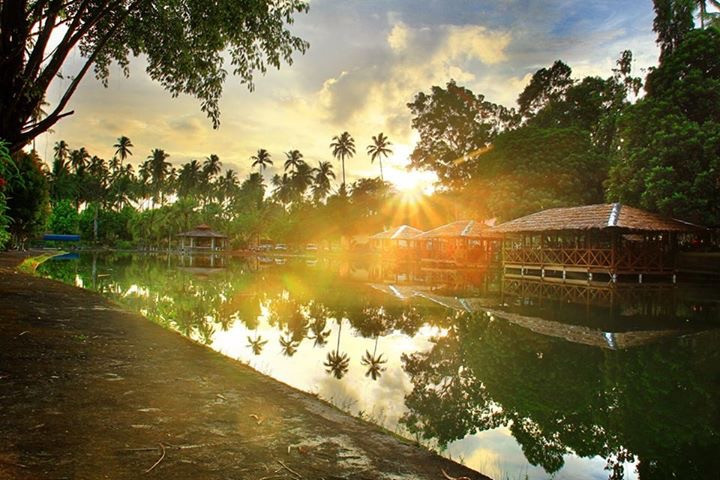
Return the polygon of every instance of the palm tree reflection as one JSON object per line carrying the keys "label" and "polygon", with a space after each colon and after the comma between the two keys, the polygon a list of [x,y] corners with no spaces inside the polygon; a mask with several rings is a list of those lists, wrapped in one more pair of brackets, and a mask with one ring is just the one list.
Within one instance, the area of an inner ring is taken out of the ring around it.
{"label": "palm tree reflection", "polygon": [[247,337],[248,343],[248,347],[250,347],[254,355],[260,355],[265,344],[267,344],[267,340],[265,340],[260,336],[258,334],[256,329],[254,339],[249,336]]}
{"label": "palm tree reflection", "polygon": [[326,330],[328,314],[329,314],[328,309],[323,305],[317,302],[313,302],[309,308],[309,316],[311,320],[309,327],[309,333],[308,338],[314,341],[313,346],[317,347],[321,347],[325,345],[331,332],[330,329]]}
{"label": "palm tree reflection", "polygon": [[383,358],[383,353],[377,355],[377,348],[379,336],[376,336],[374,349],[372,355],[367,349],[361,360],[361,364],[368,367],[365,376],[370,377],[374,380],[378,379],[386,369],[383,365],[387,363],[387,360]]}
{"label": "palm tree reflection", "polygon": [[347,372],[349,368],[349,358],[347,354],[339,351],[342,328],[342,319],[338,319],[338,338],[336,350],[329,353],[328,352],[327,359],[324,363],[327,373],[332,373],[337,379],[341,379]]}

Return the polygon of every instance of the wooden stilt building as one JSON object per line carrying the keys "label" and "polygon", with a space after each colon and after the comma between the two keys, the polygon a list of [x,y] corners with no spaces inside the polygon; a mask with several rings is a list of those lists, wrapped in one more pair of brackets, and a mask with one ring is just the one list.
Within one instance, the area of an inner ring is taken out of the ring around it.
{"label": "wooden stilt building", "polygon": [[490,229],[486,223],[469,220],[463,220],[450,223],[421,234],[415,238],[418,250],[418,256],[423,262],[438,264],[455,265],[465,267],[479,267],[488,266],[493,258],[494,247],[499,236],[490,234]]}
{"label": "wooden stilt building", "polygon": [[402,225],[371,236],[370,241],[371,249],[375,252],[394,259],[405,260],[410,260],[415,258],[416,245],[415,238],[419,235],[423,233],[422,230],[406,225]]}
{"label": "wooden stilt building", "polygon": [[675,280],[675,260],[678,248],[678,237],[684,234],[697,234],[705,231],[702,227],[678,220],[669,218],[617,203],[565,208],[548,209],[492,227],[492,233],[503,235],[502,259],[505,275],[538,277],[548,281],[571,282],[613,282],[627,280],[642,283],[651,277]]}

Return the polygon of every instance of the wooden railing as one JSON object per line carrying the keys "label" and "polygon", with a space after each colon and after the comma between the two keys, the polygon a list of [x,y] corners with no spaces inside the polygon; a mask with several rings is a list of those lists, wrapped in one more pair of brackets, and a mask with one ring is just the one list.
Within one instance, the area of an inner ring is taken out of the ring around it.
{"label": "wooden railing", "polygon": [[554,265],[575,266],[595,268],[604,267],[610,267],[613,262],[613,253],[611,249],[504,249],[504,262],[506,263],[536,266]]}
{"label": "wooden railing", "polygon": [[625,245],[614,253],[612,249],[600,249],[596,248],[584,249],[522,249],[504,248],[503,253],[504,263],[539,267],[551,265],[557,265],[590,268],[607,268],[618,272],[637,273],[673,270],[672,256],[661,249],[645,245]]}

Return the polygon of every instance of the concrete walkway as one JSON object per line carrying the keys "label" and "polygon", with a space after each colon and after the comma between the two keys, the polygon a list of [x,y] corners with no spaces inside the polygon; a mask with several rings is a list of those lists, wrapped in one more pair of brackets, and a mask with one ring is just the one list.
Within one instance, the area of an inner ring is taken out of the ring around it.
{"label": "concrete walkway", "polygon": [[0,479],[135,479],[145,477],[176,479],[444,479],[449,477],[488,478],[344,413],[310,395],[302,393],[125,310],[94,293],[60,283],[16,272],[12,267],[22,256],[0,253]]}

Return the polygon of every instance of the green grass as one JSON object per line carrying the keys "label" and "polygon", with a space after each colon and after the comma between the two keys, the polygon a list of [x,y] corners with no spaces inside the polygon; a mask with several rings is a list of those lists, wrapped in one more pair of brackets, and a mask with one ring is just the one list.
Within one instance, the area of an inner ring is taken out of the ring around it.
{"label": "green grass", "polygon": [[18,270],[23,273],[34,274],[37,268],[43,263],[52,257],[64,254],[68,252],[60,251],[55,251],[51,253],[48,253],[33,257],[30,257],[26,259],[18,266]]}

